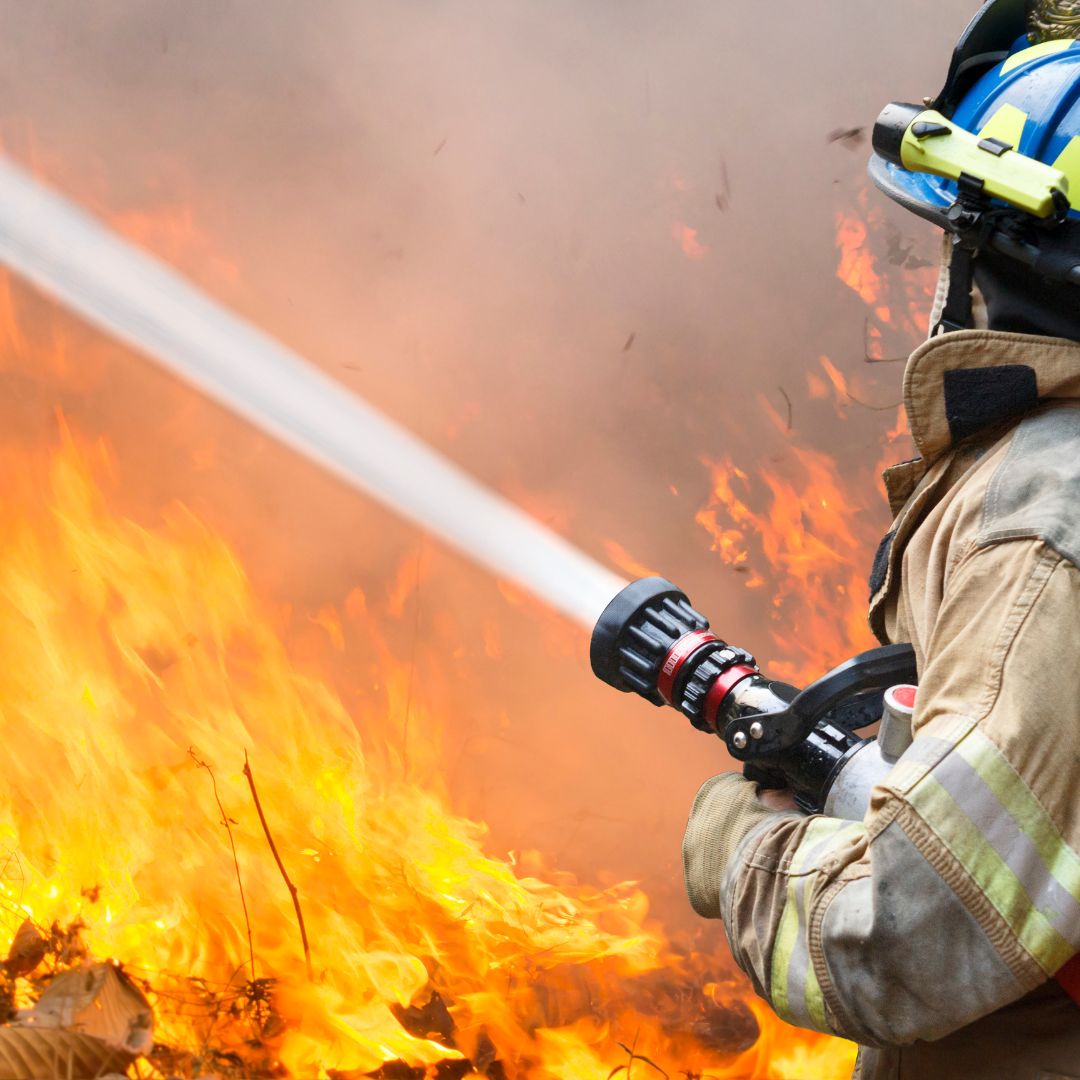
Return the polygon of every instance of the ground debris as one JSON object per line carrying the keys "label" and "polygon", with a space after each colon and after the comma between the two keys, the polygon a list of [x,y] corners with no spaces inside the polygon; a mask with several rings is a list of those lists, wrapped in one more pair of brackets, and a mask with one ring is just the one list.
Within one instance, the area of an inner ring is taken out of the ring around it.
{"label": "ground debris", "polygon": [[12,978],[29,974],[44,960],[47,952],[47,940],[28,917],[20,925],[13,939],[5,964],[6,973]]}
{"label": "ground debris", "polygon": [[153,1011],[146,997],[122,969],[113,964],[97,963],[84,965],[61,973],[52,980],[32,1009],[16,1021],[16,1025],[40,1029],[61,1029],[93,1036],[112,1047],[136,1055],[144,1053],[153,1045]]}
{"label": "ground debris", "polygon": [[[134,1060],[151,1047],[153,1039],[153,1013],[149,1002],[132,980],[117,965],[82,962],[72,968],[38,977],[34,984],[45,986],[34,1006],[11,1015],[11,1022],[0,1028],[0,1080],[55,1080],[58,1076],[71,1080],[89,1080],[108,1074],[124,1073]],[[76,936],[54,927],[48,938],[27,922],[20,927],[5,967],[10,981],[14,970],[24,977],[37,968],[47,956],[69,951]]]}
{"label": "ground debris", "polygon": [[60,1029],[39,1029],[15,1026],[0,1027],[0,1080],[56,1080],[59,1076],[71,1080],[93,1080],[107,1073],[123,1073],[136,1057],[93,1036]]}

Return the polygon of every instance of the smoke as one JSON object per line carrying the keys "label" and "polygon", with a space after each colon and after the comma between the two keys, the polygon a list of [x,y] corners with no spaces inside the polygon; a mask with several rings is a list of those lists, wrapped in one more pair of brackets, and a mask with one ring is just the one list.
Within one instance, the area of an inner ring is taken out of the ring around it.
{"label": "smoke", "polygon": [[208,299],[161,263],[151,259],[18,168],[0,160],[0,260],[122,343],[128,343],[274,438],[431,533],[494,574],[506,577],[589,630],[625,582],[462,472],[363,401],[264,334]]}
{"label": "smoke", "polygon": [[[936,93],[972,2],[730,4],[711,0],[459,0],[189,3],[60,0],[36,5],[6,2],[0,53],[5,148],[164,257],[221,299],[601,559],[610,538],[685,588],[722,634],[758,652],[767,646],[765,599],[720,564],[693,518],[709,491],[703,456],[783,465],[789,447],[763,419],[759,394],[781,407],[789,395],[794,425],[806,442],[844,462],[876,461],[886,414],[853,410],[846,424],[806,393],[806,370],[825,354],[845,372],[863,371],[865,305],[836,279],[835,214],[858,203],[867,149],[828,141],[830,131],[869,126],[885,101]],[[302,612],[337,605],[357,587],[378,608],[405,566],[413,586],[387,633],[447,722],[449,781],[460,808],[489,821],[497,848],[540,847],[585,876],[635,877],[679,911],[678,839],[693,790],[725,759],[688,726],[593,682],[584,636],[538,608],[507,598],[490,579],[145,364],[56,314],[73,346],[66,371],[4,371],[3,439],[41,438],[58,404],[79,430],[111,440],[127,506],[138,518],[179,497],[230,536],[259,584]],[[371,674],[364,658],[346,653],[334,670],[347,694]],[[933,236],[898,211],[889,219],[904,241],[932,254]],[[899,401],[899,367],[878,370],[873,402]],[[17,290],[23,309],[42,304]]]}

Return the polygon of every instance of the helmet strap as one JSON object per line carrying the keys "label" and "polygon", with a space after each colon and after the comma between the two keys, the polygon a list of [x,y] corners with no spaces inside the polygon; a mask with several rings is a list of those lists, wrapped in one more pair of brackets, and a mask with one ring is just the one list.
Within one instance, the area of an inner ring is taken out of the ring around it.
{"label": "helmet strap", "polygon": [[932,336],[973,328],[973,306],[972,293],[974,278],[974,262],[976,249],[962,237],[954,236],[952,243],[952,252],[949,267],[949,280],[948,291],[940,319],[932,331]]}

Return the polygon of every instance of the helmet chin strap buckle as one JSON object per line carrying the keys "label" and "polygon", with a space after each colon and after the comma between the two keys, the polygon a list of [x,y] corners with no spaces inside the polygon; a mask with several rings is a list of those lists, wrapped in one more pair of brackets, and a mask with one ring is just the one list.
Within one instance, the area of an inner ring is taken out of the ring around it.
{"label": "helmet chin strap buckle", "polygon": [[973,307],[972,292],[974,277],[974,260],[988,233],[987,205],[980,188],[977,192],[973,185],[966,190],[961,186],[961,193],[947,215],[954,230],[949,268],[949,288],[941,316],[932,333],[933,338],[942,334],[973,328]]}
{"label": "helmet chin strap buckle", "polygon": [[[984,182],[977,177],[962,173],[958,181],[959,195],[946,215],[952,235],[952,251],[949,268],[949,288],[941,316],[931,336],[974,328],[972,288],[974,283],[974,262],[981,250],[993,246],[998,235],[1015,233],[1031,227],[1031,222],[1011,208],[995,206],[986,195]],[[1057,222],[1046,221],[1043,226],[1048,228]]]}
{"label": "helmet chin strap buckle", "polygon": [[932,336],[973,328],[973,305],[972,292],[974,277],[974,259],[977,250],[958,236],[953,239],[952,255],[949,266],[949,288],[940,319],[934,328]]}

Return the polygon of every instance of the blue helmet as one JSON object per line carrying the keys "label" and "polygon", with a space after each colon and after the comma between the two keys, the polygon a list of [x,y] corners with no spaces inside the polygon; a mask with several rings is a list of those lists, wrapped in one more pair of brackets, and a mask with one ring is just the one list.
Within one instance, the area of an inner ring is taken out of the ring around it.
{"label": "blue helmet", "polygon": [[887,106],[875,128],[870,173],[874,183],[899,204],[949,231],[970,255],[986,247],[1021,262],[1046,279],[1080,285],[1080,39],[1080,2],[1073,0],[989,0],[977,14],[956,46],[944,90],[921,106],[898,104]]}

